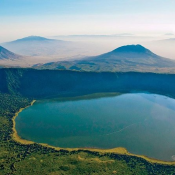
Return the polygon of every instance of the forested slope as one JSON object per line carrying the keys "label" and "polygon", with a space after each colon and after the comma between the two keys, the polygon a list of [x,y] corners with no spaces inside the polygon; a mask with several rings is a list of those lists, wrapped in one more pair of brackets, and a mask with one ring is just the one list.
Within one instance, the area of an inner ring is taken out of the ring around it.
{"label": "forested slope", "polygon": [[38,98],[56,97],[73,96],[78,96],[92,93],[111,92],[119,92],[123,93],[134,92],[141,92],[146,91],[152,93],[156,93],[165,95],[169,95],[175,97],[175,74],[167,74],[145,73],[132,72],[120,73],[104,72],[100,73],[96,72],[87,72],[55,70],[46,70],[24,69],[0,69],[0,91],[3,93],[20,94],[27,97]]}

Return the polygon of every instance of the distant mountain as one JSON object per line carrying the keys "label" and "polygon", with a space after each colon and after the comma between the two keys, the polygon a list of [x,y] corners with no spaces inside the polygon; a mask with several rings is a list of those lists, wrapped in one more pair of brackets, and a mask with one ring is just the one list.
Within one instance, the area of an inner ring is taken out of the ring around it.
{"label": "distant mountain", "polygon": [[164,58],[155,54],[141,45],[127,45],[118,48],[112,51],[98,56],[85,58],[81,60],[73,61],[55,62],[53,63],[41,64],[33,66],[36,68],[45,69],[57,69],[85,71],[104,71],[115,72],[120,71],[125,72],[129,71],[150,72],[175,72],[175,61],[174,61],[170,59]]}
{"label": "distant mountain", "polygon": [[168,38],[170,39],[159,40],[159,42],[166,42],[170,41],[170,42],[174,41],[175,43],[175,38]]}
{"label": "distant mountain", "polygon": [[52,39],[48,39],[43,37],[37,36],[30,36],[20,39],[18,39],[14,41],[10,42],[11,43],[15,43],[24,42],[33,41],[31,42],[40,41],[55,41]]}
{"label": "distant mountain", "polygon": [[14,52],[22,55],[33,56],[41,56],[54,55],[59,54],[59,50],[63,50],[69,46],[71,42],[68,42],[60,40],[48,39],[43,37],[37,36],[30,36],[21,39],[17,39],[17,40],[5,43],[2,43],[1,45]]}
{"label": "distant mountain", "polygon": [[[97,44],[96,42],[86,41],[79,39],[74,39],[66,37],[60,37],[62,36],[56,37],[59,39],[49,39],[44,37],[36,36],[30,36],[20,39],[18,39],[14,41],[3,43],[1,45],[11,51],[18,54],[27,56],[31,57],[35,57],[34,61],[30,61],[30,58],[28,58],[28,62],[30,62],[30,64],[45,63],[51,61],[55,61],[66,60],[84,58],[82,57],[89,56],[98,55],[105,52],[109,50],[107,46]],[[61,40],[58,38],[62,38]],[[71,41],[68,40],[70,39]]]}
{"label": "distant mountain", "polygon": [[170,39],[165,39],[153,41],[151,42],[164,45],[167,44],[174,44],[173,47],[175,44],[175,38],[168,38]]}
{"label": "distant mountain", "polygon": [[[139,62],[146,62],[151,61],[152,64],[153,58],[156,59],[161,57],[157,55],[151,52],[151,51],[140,45],[126,45],[128,46],[123,46],[116,49],[112,51],[105,54],[100,55],[95,57],[88,58],[85,60],[102,61],[123,61]],[[153,60],[156,61],[158,60]]]}
{"label": "distant mountain", "polygon": [[[97,55],[96,50],[96,48],[91,45],[86,44],[86,43],[67,41],[51,39],[46,38],[38,36],[31,36],[20,39],[17,39],[17,40],[5,43],[2,44],[2,46],[11,51],[15,53],[20,55],[24,55],[22,60],[18,61],[4,61],[4,60],[0,62],[1,65],[16,66],[29,67],[39,63],[43,63],[42,64],[53,61],[68,60],[70,60],[82,58],[88,55]],[[101,48],[98,54],[101,53]]]}
{"label": "distant mountain", "polygon": [[21,58],[22,56],[16,54],[8,50],[1,46],[0,47],[0,60],[13,60]]}

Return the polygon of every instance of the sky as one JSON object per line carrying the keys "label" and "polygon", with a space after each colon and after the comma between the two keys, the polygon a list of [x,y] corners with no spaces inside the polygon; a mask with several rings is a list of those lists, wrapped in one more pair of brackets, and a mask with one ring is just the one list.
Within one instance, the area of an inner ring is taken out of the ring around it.
{"label": "sky", "polygon": [[33,35],[46,36],[69,35],[109,35],[126,33],[150,35],[165,34],[175,34],[175,21],[174,23],[175,15],[175,0],[0,0],[0,42],[4,42],[23,37]]}

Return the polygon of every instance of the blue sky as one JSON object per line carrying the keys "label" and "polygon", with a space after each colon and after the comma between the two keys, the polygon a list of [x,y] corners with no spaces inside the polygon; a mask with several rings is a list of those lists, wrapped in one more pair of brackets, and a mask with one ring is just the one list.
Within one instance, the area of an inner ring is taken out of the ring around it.
{"label": "blue sky", "polygon": [[[5,15],[3,16],[22,15],[43,15],[58,14],[56,15],[71,14],[73,15],[78,14],[89,14],[94,13],[92,14],[97,14],[101,13],[102,14],[108,12],[108,10],[112,11],[119,10],[121,11],[125,9],[121,8],[123,9],[118,8],[123,4],[123,0],[121,3],[121,1],[116,3],[116,1],[113,1],[106,3],[108,1],[95,1],[89,0],[91,1],[77,0],[67,0],[63,1],[55,0],[16,0],[6,0],[2,1],[2,7],[5,7],[1,9],[0,14]],[[112,3],[113,7],[111,8],[110,4],[111,5]],[[118,7],[117,8],[117,9],[114,8]],[[131,5],[133,4],[128,4]]]}
{"label": "blue sky", "polygon": [[104,34],[129,33],[175,33],[175,26],[174,22],[175,16],[175,0],[102,0],[30,0],[0,0],[0,36],[1,40],[7,40],[11,38],[16,38],[29,35],[40,35],[45,36],[77,34]]}
{"label": "blue sky", "polygon": [[81,15],[94,14],[104,14],[111,13],[115,14],[120,13],[120,14],[127,13],[136,13],[134,14],[143,13],[168,13],[172,11],[173,13],[175,5],[175,1],[173,0],[149,0],[151,1],[145,0],[91,0],[66,0],[62,1],[58,0],[1,0],[0,7],[1,5],[0,15],[3,16],[9,16],[30,15],[28,16],[37,15],[49,15],[53,14],[58,15],[70,14],[73,15],[77,14]]}

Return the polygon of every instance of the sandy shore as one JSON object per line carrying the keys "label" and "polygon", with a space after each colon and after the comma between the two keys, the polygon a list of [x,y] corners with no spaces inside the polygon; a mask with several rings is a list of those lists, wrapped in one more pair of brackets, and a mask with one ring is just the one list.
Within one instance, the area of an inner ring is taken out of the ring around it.
{"label": "sandy shore", "polygon": [[24,144],[33,144],[34,142],[23,139],[19,136],[16,130],[16,124],[15,120],[19,113],[23,111],[24,109],[29,107],[33,105],[34,104],[36,100],[33,100],[31,103],[31,105],[24,108],[21,108],[16,114],[15,112],[15,116],[12,118],[13,124],[13,129],[12,127],[13,131],[12,137],[13,139],[14,140],[19,143]]}

